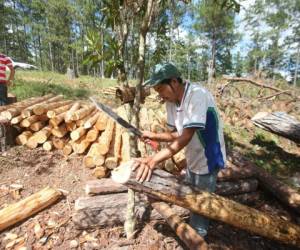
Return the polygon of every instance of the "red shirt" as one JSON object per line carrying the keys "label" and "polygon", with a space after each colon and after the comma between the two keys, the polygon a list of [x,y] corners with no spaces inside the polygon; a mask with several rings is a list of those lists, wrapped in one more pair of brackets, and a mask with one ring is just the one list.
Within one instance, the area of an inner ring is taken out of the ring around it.
{"label": "red shirt", "polygon": [[0,54],[0,84],[6,83],[7,82],[6,77],[7,77],[6,74],[6,66],[11,67],[13,67],[12,60],[10,58],[3,54]]}

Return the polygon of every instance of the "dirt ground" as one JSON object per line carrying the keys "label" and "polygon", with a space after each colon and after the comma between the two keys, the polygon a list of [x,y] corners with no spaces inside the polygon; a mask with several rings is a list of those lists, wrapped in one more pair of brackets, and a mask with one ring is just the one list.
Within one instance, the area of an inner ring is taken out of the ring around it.
{"label": "dirt ground", "polygon": [[[28,219],[16,225],[0,234],[0,249],[70,249],[187,249],[164,221],[153,221],[139,224],[139,232],[135,240],[127,240],[124,234],[122,226],[112,228],[96,229],[89,231],[77,230],[72,222],[72,214],[75,200],[80,196],[85,196],[83,188],[87,180],[93,179],[90,170],[83,167],[81,157],[76,155],[66,158],[59,151],[47,152],[39,148],[31,150],[21,146],[16,146],[0,154],[0,209],[10,204],[22,199],[34,193],[47,186],[61,189],[67,191],[65,198]],[[207,239],[210,249],[241,249],[245,250],[260,249],[297,249],[262,238],[217,222],[212,222]],[[258,209],[274,213],[281,208],[274,201],[264,202],[253,205]],[[19,192],[14,190],[19,184],[22,188]],[[18,184],[11,187],[12,184]]]}

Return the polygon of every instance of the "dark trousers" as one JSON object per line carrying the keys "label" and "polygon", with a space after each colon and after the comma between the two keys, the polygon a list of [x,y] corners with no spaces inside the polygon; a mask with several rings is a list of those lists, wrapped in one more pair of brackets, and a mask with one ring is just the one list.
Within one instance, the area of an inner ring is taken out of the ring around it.
{"label": "dark trousers", "polygon": [[0,106],[7,105],[8,103],[7,89],[7,85],[3,83],[0,83]]}

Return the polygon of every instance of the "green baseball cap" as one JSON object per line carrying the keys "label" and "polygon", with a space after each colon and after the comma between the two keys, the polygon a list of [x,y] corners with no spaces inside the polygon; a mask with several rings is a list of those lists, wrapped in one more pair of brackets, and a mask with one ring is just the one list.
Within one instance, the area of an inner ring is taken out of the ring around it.
{"label": "green baseball cap", "polygon": [[181,76],[181,75],[177,68],[171,63],[166,63],[162,64],[159,64],[155,65],[154,71],[151,76],[152,77],[143,83],[143,87],[153,87],[157,85],[166,79],[177,78]]}

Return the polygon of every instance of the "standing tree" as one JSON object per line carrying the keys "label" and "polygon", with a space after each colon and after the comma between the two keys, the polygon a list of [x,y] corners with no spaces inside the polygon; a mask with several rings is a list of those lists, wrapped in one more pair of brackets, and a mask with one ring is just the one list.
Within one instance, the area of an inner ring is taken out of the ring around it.
{"label": "standing tree", "polygon": [[224,73],[232,68],[231,63],[231,55],[230,50],[236,42],[236,37],[234,31],[234,24],[235,8],[232,7],[236,6],[229,3],[232,1],[226,1],[216,0],[212,1],[204,0],[194,5],[197,10],[195,18],[196,21],[194,25],[195,30],[201,34],[203,34],[208,41],[209,41],[211,54],[209,63],[208,74],[208,83],[211,83],[213,78],[215,78],[216,74]]}

